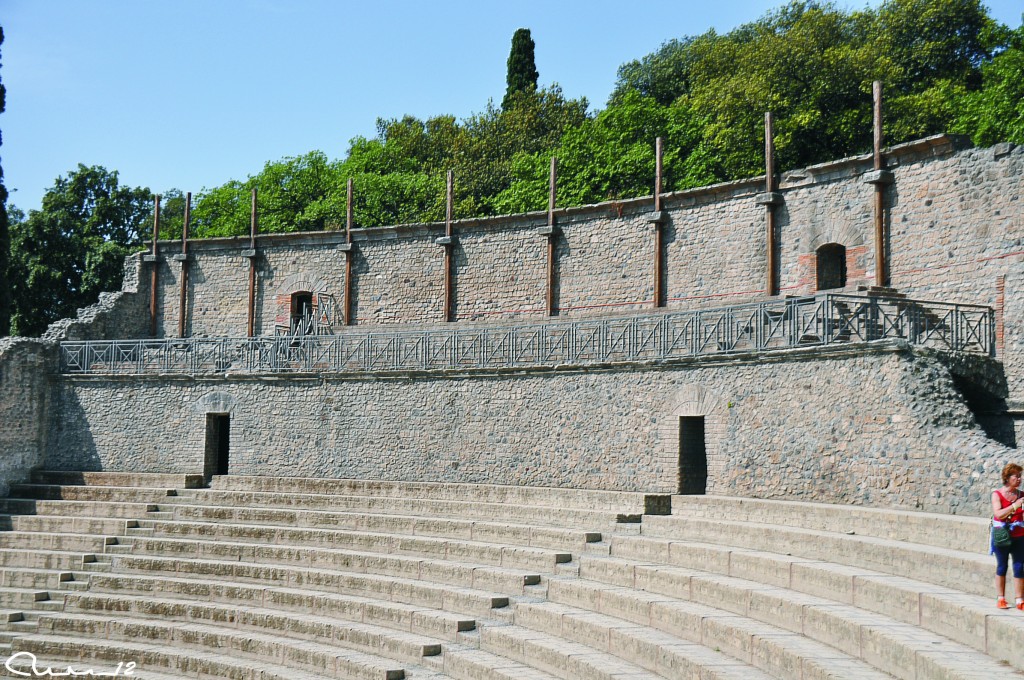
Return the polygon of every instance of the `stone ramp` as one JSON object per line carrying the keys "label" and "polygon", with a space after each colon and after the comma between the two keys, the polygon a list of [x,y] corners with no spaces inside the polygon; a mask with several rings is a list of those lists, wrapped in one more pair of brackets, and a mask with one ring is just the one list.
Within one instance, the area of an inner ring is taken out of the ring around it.
{"label": "stone ramp", "polygon": [[[839,533],[823,518],[842,514],[842,508],[748,501],[747,512],[766,521],[745,523],[754,540],[721,518],[736,499],[672,497],[672,515],[663,496],[470,485],[216,477],[209,488],[164,488],[167,480],[155,478],[135,496],[123,477],[66,488],[44,472],[15,491],[35,514],[11,513],[27,505],[8,504],[7,531],[0,531],[1,600],[9,613],[1,649],[59,661],[114,660],[118,645],[133,645],[154,676],[269,678],[291,676],[500,679],[605,678],[835,679],[1021,677],[1022,660],[1001,655],[1005,647],[1023,648],[1022,614],[997,611],[977,593],[885,570],[875,550],[908,551],[888,561],[896,568],[921,551],[961,574],[984,572],[984,555],[964,551],[976,522],[929,515],[928,525],[949,521],[951,534],[930,544],[923,528],[910,543],[895,533],[923,520],[919,513],[849,513],[854,533]],[[834,550],[833,560],[792,552],[810,538]],[[38,535],[40,550],[24,548]]]}

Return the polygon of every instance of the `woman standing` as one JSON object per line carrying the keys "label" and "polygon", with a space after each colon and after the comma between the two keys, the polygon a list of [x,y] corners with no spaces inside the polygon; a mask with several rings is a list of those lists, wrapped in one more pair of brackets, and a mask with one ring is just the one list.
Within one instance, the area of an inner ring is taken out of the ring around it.
{"label": "woman standing", "polygon": [[996,579],[997,607],[1003,609],[1009,608],[1005,596],[1005,587],[1008,559],[1012,554],[1016,608],[1024,611],[1024,509],[1024,495],[1020,490],[1022,472],[1024,468],[1017,464],[1011,463],[1005,466],[1002,472],[1003,487],[992,492],[993,526],[1006,525],[1010,527],[1011,545],[1007,547],[999,547],[992,543],[992,551],[997,561]]}

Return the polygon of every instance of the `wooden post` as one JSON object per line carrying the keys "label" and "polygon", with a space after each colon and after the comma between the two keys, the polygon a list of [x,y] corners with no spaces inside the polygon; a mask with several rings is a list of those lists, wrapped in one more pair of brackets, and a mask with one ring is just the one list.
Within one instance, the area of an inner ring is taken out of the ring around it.
{"label": "wooden post", "polygon": [[[888,276],[885,252],[884,217],[884,200],[885,182],[876,182],[874,186],[874,237],[876,286],[882,287],[888,285]],[[873,81],[873,165],[876,172],[883,170],[883,160],[881,151],[883,142],[882,127],[882,86],[881,81]]]}
{"label": "wooden post", "polygon": [[154,200],[155,204],[151,256],[152,264],[150,294],[150,336],[155,338],[157,335],[157,302],[158,272],[159,266],[157,258],[158,252],[157,242],[159,238],[160,207],[161,195],[155,195]]}
{"label": "wooden post", "polygon": [[188,279],[189,271],[187,259],[188,243],[188,235],[190,224],[191,192],[188,192],[186,196],[186,203],[183,223],[180,279],[178,334],[178,338],[185,338],[185,332],[187,308],[187,301]]}
{"label": "wooden post", "polygon": [[257,189],[252,189],[251,210],[250,239],[250,248],[247,254],[250,262],[249,271],[248,310],[247,337],[254,337],[255,333],[255,308],[256,286],[256,256],[255,251],[256,245],[257,223]]}
{"label": "wooden post", "polygon": [[452,234],[453,194],[454,178],[453,171],[449,170],[447,174],[446,209],[446,234],[444,244],[444,306],[443,317],[446,322],[453,321],[452,309],[453,303],[453,290]]}
{"label": "wooden post", "polygon": [[352,310],[351,298],[352,294],[352,249],[351,251],[352,237],[351,233],[353,218],[353,181],[350,177],[347,181],[346,208],[346,239],[344,287],[343,324],[347,326],[352,324],[351,314]]}
{"label": "wooden post", "polygon": [[546,315],[552,317],[555,313],[554,289],[556,284],[555,277],[557,234],[555,230],[555,216],[557,176],[557,158],[552,156],[550,165],[549,180],[549,197],[548,220],[549,232],[547,236],[547,261],[546,284]]}
{"label": "wooden post", "polygon": [[663,221],[660,215],[662,208],[661,196],[662,192],[663,139],[659,136],[656,140],[656,165],[654,195],[654,211],[659,219],[653,221],[655,233],[654,276],[654,290],[653,295],[655,308],[663,307],[663,278],[664,238]]}
{"label": "wooden post", "polygon": [[[765,204],[766,210],[766,249],[767,253],[766,294],[770,296],[778,295],[779,290],[779,279],[777,269],[777,245],[775,211],[775,202],[770,200]],[[772,112],[765,112],[765,165],[766,170],[765,191],[769,198],[777,190],[774,156],[774,133],[773,116]]]}

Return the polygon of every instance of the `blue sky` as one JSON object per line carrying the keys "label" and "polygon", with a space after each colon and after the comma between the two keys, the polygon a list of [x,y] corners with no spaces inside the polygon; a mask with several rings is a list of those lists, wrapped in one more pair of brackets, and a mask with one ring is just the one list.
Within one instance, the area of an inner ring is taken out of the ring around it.
{"label": "blue sky", "polygon": [[[461,118],[484,109],[489,98],[499,102],[505,89],[505,66],[512,33],[521,26],[532,30],[541,84],[559,83],[568,97],[587,97],[593,108],[603,108],[620,64],[654,51],[663,41],[716,29],[724,32],[782,4],[782,0],[650,1],[634,4],[602,0],[370,2],[315,0],[0,0],[0,23],[5,31],[0,76],[7,88],[7,111],[0,116],[2,166],[13,203],[25,210],[36,207],[55,178],[83,163],[119,171],[121,182],[161,192],[173,187],[195,192],[258,172],[265,162],[320,149],[332,158],[344,157],[352,136],[374,136],[376,117],[454,115]],[[1007,24],[1021,24],[1022,0],[989,0],[993,16]]]}

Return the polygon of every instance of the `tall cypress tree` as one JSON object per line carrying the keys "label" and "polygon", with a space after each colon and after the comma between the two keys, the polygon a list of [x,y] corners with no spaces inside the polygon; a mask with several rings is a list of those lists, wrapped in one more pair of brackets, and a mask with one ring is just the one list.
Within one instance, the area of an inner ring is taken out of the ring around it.
{"label": "tall cypress tree", "polygon": [[[6,337],[10,331],[11,302],[10,285],[8,275],[9,269],[10,251],[9,222],[6,203],[8,198],[8,193],[3,183],[3,173],[2,166],[0,166],[0,337]],[[5,88],[0,79],[0,114],[5,111]],[[2,45],[4,37],[2,27],[0,27],[0,45]],[[0,145],[2,145],[2,133],[0,133]]]}
{"label": "tall cypress tree", "polygon": [[507,63],[507,89],[502,104],[503,111],[508,108],[515,93],[532,91],[536,89],[539,76],[535,63],[535,44],[531,37],[530,29],[520,28],[513,35],[510,54]]}

